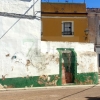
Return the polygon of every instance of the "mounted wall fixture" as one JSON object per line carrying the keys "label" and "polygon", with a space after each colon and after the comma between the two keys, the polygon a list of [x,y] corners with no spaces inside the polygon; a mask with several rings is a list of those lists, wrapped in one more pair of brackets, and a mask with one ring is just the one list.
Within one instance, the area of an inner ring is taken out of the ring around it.
{"label": "mounted wall fixture", "polygon": [[88,38],[89,30],[87,29],[84,30],[85,34],[85,40],[89,39]]}

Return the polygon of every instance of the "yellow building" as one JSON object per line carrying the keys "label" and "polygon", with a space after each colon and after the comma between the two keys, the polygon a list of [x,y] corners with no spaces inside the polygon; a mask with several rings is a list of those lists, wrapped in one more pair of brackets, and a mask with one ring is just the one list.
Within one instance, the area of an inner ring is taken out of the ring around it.
{"label": "yellow building", "polygon": [[42,16],[42,31],[41,35],[42,33],[41,40],[44,41],[60,41],[77,42],[87,42],[88,40],[87,30],[88,28],[88,23],[86,9],[86,5],[83,3],[43,3],[41,4]]}

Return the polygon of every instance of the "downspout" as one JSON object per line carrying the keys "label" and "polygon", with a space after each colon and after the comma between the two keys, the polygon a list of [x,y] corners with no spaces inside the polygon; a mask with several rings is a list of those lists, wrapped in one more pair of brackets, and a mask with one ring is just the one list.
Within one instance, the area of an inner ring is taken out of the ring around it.
{"label": "downspout", "polygon": [[97,14],[95,14],[95,52],[96,50],[97,40],[98,32],[98,28],[97,25],[98,27],[97,23],[98,24],[97,20],[98,22]]}

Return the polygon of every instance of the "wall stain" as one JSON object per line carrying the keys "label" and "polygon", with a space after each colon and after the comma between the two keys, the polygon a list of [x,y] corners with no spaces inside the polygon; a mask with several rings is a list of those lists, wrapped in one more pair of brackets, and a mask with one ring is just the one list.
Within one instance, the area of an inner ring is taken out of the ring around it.
{"label": "wall stain", "polygon": [[6,75],[2,75],[2,80],[5,80],[5,76],[9,75],[7,73]]}
{"label": "wall stain", "polygon": [[85,73],[77,74],[75,81],[75,83],[80,85],[93,84],[98,84],[98,73],[94,72],[90,73]]}
{"label": "wall stain", "polygon": [[88,57],[96,56],[96,52],[86,51],[88,52],[81,53],[80,56],[90,56]]}
{"label": "wall stain", "polygon": [[29,67],[31,63],[30,60],[27,60],[26,62],[27,70],[28,72],[28,65]]}
{"label": "wall stain", "polygon": [[9,57],[10,55],[11,54],[6,54],[6,57]]}
{"label": "wall stain", "polygon": [[38,84],[43,85],[44,84],[46,86],[56,86],[57,84],[57,80],[58,82],[59,76],[57,75],[51,76],[45,75],[41,75],[43,76],[40,76],[38,80]]}
{"label": "wall stain", "polygon": [[88,70],[89,68],[90,72],[93,72],[94,70],[94,63],[92,63],[90,64]]}

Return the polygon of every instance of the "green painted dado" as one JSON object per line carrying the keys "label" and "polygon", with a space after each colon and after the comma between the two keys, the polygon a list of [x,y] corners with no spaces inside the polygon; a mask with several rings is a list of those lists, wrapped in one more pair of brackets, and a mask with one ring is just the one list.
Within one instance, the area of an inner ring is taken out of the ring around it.
{"label": "green painted dado", "polygon": [[80,73],[76,75],[75,82],[77,84],[83,85],[88,84],[98,84],[98,73],[96,72],[93,72],[89,73]]}
{"label": "green painted dado", "polygon": [[43,75],[41,76],[35,76],[31,77],[27,76],[27,77],[14,78],[10,78],[0,79],[0,84],[5,88],[15,88],[30,87],[36,87],[49,86],[53,86],[60,85],[59,75]]}

